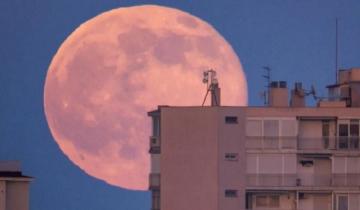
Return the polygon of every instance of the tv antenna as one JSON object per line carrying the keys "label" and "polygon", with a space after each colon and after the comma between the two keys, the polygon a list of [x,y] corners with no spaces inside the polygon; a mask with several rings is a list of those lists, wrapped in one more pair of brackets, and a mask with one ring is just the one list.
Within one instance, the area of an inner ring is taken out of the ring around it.
{"label": "tv antenna", "polygon": [[311,85],[310,90],[306,90],[301,88],[303,87],[296,85],[295,86],[295,93],[300,96],[304,97],[308,96],[312,96],[313,97],[315,101],[320,100],[323,98],[318,96],[315,88],[314,85]]}
{"label": "tv antenna", "polygon": [[268,66],[263,66],[264,71],[265,69],[265,74],[261,76],[266,79],[266,83],[267,83],[265,87],[268,89],[262,93],[262,95],[264,99],[264,105],[268,105],[269,103],[269,99],[268,101],[269,97],[270,88],[271,78],[271,68]]}
{"label": "tv antenna", "polygon": [[203,72],[203,83],[207,85],[207,89],[202,105],[203,107],[205,103],[209,92],[211,92],[212,99],[211,103],[212,107],[213,105],[218,106],[220,105],[220,98],[217,98],[217,96],[216,92],[219,88],[218,79],[217,81],[216,75],[216,71],[212,70],[214,69],[210,69],[208,70]]}
{"label": "tv antenna", "polygon": [[339,45],[338,40],[338,19],[336,16],[335,25],[335,80],[336,78],[335,85],[338,81],[338,43]]}

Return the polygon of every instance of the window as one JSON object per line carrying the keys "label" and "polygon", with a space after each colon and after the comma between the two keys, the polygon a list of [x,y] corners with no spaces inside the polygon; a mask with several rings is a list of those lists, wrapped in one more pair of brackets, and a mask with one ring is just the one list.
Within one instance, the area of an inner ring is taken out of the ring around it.
{"label": "window", "polygon": [[246,127],[246,135],[251,137],[252,136],[262,136],[262,120],[247,120]]}
{"label": "window", "polygon": [[256,198],[256,207],[271,208],[276,208],[280,207],[280,196],[278,195],[257,195]]}
{"label": "window", "polygon": [[267,137],[275,137],[279,136],[279,120],[264,120],[264,136]]}
{"label": "window", "polygon": [[322,123],[322,137],[324,145],[324,148],[328,149],[329,148],[329,144],[330,128],[330,121],[326,120],[323,120]]}
{"label": "window", "polygon": [[312,167],[314,164],[313,160],[301,160],[299,161],[302,166],[307,167]]}
{"label": "window", "polygon": [[338,137],[339,135],[338,148],[341,149],[359,149],[359,139],[360,133],[359,124],[359,120],[340,120],[338,127]]}
{"label": "window", "polygon": [[348,136],[348,124],[340,124],[339,127],[339,136]]}
{"label": "window", "polygon": [[287,120],[281,120],[281,136],[288,137],[295,137],[297,134],[297,121],[295,120],[291,120],[285,119]]}
{"label": "window", "polygon": [[349,126],[350,132],[350,148],[354,149],[358,149],[359,147],[359,121],[357,120],[351,120],[350,123],[350,128]]}
{"label": "window", "polygon": [[246,120],[246,136],[251,137],[280,137],[278,136],[287,137],[296,137],[298,132],[298,123],[296,119],[295,118],[291,118],[269,119],[255,119],[257,118],[251,119],[251,118]]}
{"label": "window", "polygon": [[278,195],[272,195],[270,196],[269,197],[269,202],[268,200],[269,204],[269,207],[279,207],[280,203],[279,199],[280,200]]}
{"label": "window", "polygon": [[160,120],[159,116],[153,116],[152,119],[152,135],[155,136],[159,136],[160,134]]}
{"label": "window", "polygon": [[322,136],[325,137],[329,137],[330,135],[330,122],[328,120],[324,120],[323,122],[322,120]]}
{"label": "window", "polygon": [[350,136],[354,137],[358,137],[359,135],[359,121],[357,120],[351,120],[350,123]]}
{"label": "window", "polygon": [[225,119],[225,123],[228,124],[237,124],[238,122],[238,118],[235,116],[226,116]]}
{"label": "window", "polygon": [[339,124],[339,148],[342,149],[347,149],[348,147],[348,140],[347,142],[348,138],[347,139],[348,135],[348,124]]}
{"label": "window", "polygon": [[333,169],[333,173],[336,174],[345,174],[346,172],[346,157],[336,156],[335,156],[333,160],[333,165],[334,165]]}
{"label": "window", "polygon": [[348,196],[346,195],[339,195],[338,198],[338,203],[337,208],[338,206],[337,210],[348,210]]}
{"label": "window", "polygon": [[152,209],[157,209],[155,210],[160,209],[160,191],[158,190],[152,190]]}
{"label": "window", "polygon": [[238,161],[238,153],[226,153],[225,156],[225,160],[232,161]]}
{"label": "window", "polygon": [[267,207],[267,196],[256,196],[256,207]]}
{"label": "window", "polygon": [[237,197],[237,190],[230,189],[226,189],[228,190],[225,190],[225,197]]}

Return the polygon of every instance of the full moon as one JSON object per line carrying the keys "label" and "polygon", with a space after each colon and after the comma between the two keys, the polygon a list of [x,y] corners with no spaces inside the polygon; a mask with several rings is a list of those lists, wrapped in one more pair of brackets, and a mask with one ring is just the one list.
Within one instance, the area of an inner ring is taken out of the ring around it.
{"label": "full moon", "polygon": [[44,92],[44,105],[46,118],[52,135],[62,151],[70,160],[88,174],[112,185],[132,190],[146,190],[148,186],[148,176],[150,169],[149,140],[151,124],[147,112],[156,109],[158,105],[191,106],[201,106],[207,88],[202,82],[202,73],[210,68],[216,70],[221,92],[221,105],[242,106],[247,105],[247,87],[245,75],[239,60],[231,47],[215,29],[200,19],[180,10],[160,6],[146,5],[115,9],[101,14],[80,25],[61,45],[52,60],[47,73]]}

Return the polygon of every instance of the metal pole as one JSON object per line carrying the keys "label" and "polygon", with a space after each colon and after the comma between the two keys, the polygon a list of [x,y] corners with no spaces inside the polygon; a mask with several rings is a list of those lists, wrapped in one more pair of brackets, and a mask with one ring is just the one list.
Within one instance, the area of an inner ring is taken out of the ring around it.
{"label": "metal pole", "polygon": [[335,85],[338,81],[338,18],[336,18],[336,35],[335,39],[336,37],[335,44],[335,79],[336,77]]}

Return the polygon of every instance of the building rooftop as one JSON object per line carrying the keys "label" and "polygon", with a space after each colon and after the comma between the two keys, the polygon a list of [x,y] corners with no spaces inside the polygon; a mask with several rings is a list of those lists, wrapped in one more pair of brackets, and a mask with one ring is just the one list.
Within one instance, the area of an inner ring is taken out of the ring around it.
{"label": "building rooftop", "polygon": [[34,177],[27,176],[22,174],[21,169],[21,165],[19,161],[0,161],[0,178],[27,178],[31,179]]}

